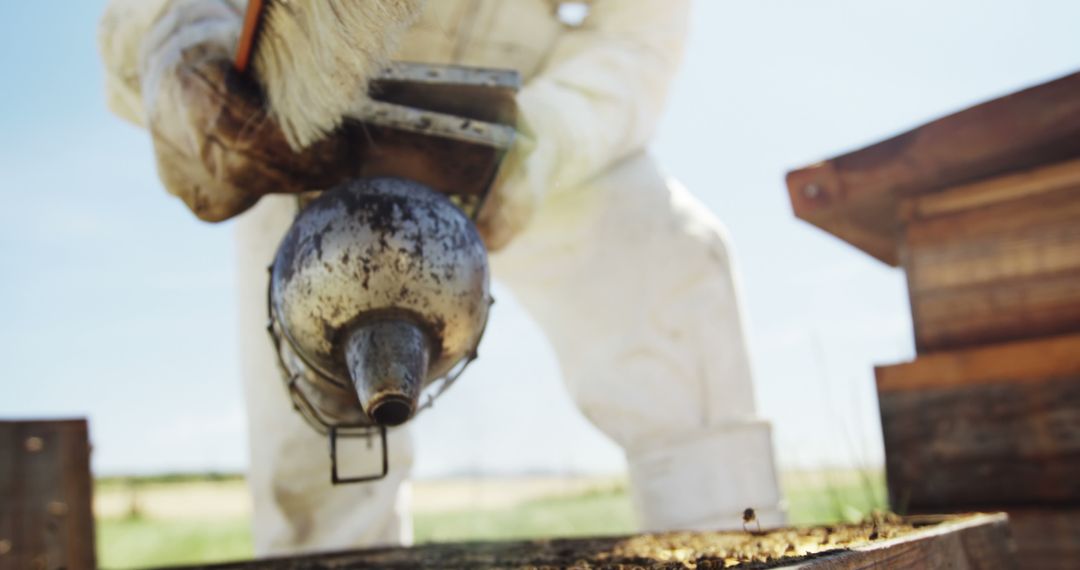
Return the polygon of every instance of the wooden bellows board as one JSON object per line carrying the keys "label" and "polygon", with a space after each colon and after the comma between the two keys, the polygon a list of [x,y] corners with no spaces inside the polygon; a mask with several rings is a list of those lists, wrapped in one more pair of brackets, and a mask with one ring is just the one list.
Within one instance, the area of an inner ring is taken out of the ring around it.
{"label": "wooden bellows board", "polygon": [[906,271],[918,358],[913,362],[876,369],[892,507],[907,512],[940,512],[985,509],[1010,511],[1022,558],[1039,561],[1038,568],[1080,567],[1080,72],[972,107],[873,145],[788,173],[788,190],[796,215],[890,265],[898,265]]}
{"label": "wooden bellows board", "polygon": [[[447,195],[471,217],[476,218],[504,157],[515,139],[517,116],[516,95],[521,86],[520,76],[516,70],[408,62],[392,62],[369,80],[369,101],[338,129],[319,144],[317,168],[304,168],[309,156],[293,155],[285,147],[263,149],[270,161],[275,155],[287,163],[289,168],[308,170],[315,190],[323,190],[352,178],[385,176],[406,177]],[[248,73],[259,43],[264,20],[273,0],[249,0],[234,59],[234,69],[242,74]],[[241,113],[241,125],[250,120],[250,108],[248,114]],[[325,160],[334,155],[338,160]]]}
{"label": "wooden bellows board", "polygon": [[515,139],[517,115],[516,95],[521,85],[519,73],[511,70],[400,62],[394,62],[372,79],[369,90],[371,99],[354,119],[349,120],[333,137],[346,142],[355,151],[356,161],[338,173],[342,180],[351,177],[397,176],[411,178],[447,195],[470,216],[476,216],[498,172],[502,161]]}

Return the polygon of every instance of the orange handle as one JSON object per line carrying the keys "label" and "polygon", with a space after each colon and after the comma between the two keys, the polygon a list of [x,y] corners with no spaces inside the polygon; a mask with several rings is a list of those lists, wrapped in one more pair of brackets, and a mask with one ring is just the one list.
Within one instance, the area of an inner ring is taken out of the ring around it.
{"label": "orange handle", "polygon": [[269,0],[249,0],[241,36],[237,47],[235,65],[236,69],[242,73],[247,71],[253,53],[265,10]]}

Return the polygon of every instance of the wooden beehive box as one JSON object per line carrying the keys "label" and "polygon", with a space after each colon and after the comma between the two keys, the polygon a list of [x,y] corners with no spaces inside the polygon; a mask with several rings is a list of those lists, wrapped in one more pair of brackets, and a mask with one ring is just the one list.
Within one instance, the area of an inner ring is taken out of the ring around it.
{"label": "wooden beehive box", "polygon": [[802,529],[783,529],[761,533],[739,532],[683,532],[624,537],[471,543],[430,544],[411,548],[387,548],[272,559],[199,567],[204,570],[281,570],[432,569],[485,568],[678,569],[762,568],[854,570],[876,568],[962,568],[974,570],[1017,569],[1011,550],[1006,517],[1000,513],[938,517],[878,524],[871,523]]}
{"label": "wooden beehive box", "polygon": [[979,509],[1009,510],[1021,557],[1041,568],[1080,568],[1080,74],[1075,74],[938,119],[891,139],[788,174],[789,192],[796,214],[890,265],[902,266],[907,276],[918,357],[913,362],[876,368],[890,495],[894,508],[902,512],[946,512]]}
{"label": "wooden beehive box", "polygon": [[86,420],[61,420],[57,421],[0,421],[0,570],[57,569],[88,570],[95,569],[94,526],[91,503],[90,447]]}
{"label": "wooden beehive box", "polygon": [[1080,331],[1080,160],[1070,160],[901,200],[899,214],[904,225],[900,254],[908,279],[917,348],[922,353],[1022,339],[1039,338]]}

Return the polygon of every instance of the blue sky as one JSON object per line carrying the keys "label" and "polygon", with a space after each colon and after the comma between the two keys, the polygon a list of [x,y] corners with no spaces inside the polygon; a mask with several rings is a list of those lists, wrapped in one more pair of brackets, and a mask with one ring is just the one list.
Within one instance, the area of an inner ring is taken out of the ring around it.
{"label": "blue sky", "polygon": [[[783,183],[784,171],[871,142],[973,103],[1080,69],[1080,2],[1060,1],[698,0],[687,58],[653,149],[665,166],[718,214],[731,231],[741,272],[761,413],[775,423],[778,454],[785,467],[881,463],[882,456],[872,366],[909,359],[914,351],[903,275],[792,217]],[[0,384],[0,417],[90,416],[96,469],[102,473],[244,468],[247,463],[242,401],[234,343],[231,225],[200,224],[162,190],[154,173],[148,137],[105,111],[94,33],[104,0],[53,2],[0,1],[0,185],[0,354],[5,369]],[[546,341],[506,290],[497,287],[498,303],[478,363],[438,406],[417,419],[418,476],[469,472],[615,472],[624,468],[620,452],[581,417],[562,391],[556,364]]]}

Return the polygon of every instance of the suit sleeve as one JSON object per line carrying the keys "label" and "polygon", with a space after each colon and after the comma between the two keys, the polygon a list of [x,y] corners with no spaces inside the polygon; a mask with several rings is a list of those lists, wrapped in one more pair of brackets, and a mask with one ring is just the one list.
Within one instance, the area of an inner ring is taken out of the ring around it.
{"label": "suit sleeve", "polygon": [[526,147],[520,174],[515,181],[526,188],[507,188],[512,192],[528,192],[538,201],[548,194],[571,189],[609,168],[612,164],[644,148],[653,135],[662,113],[669,86],[681,61],[689,18],[689,0],[598,0],[593,3],[588,17],[580,27],[563,35],[541,73],[525,86],[518,98]]}

